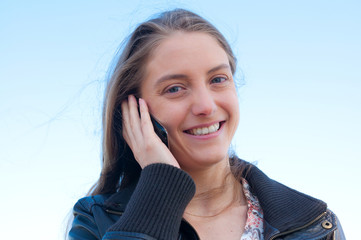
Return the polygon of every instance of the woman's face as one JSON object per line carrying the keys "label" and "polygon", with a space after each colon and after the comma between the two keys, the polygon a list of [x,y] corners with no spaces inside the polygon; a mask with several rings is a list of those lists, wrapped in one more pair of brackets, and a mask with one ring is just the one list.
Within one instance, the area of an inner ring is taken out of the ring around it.
{"label": "woman's face", "polygon": [[154,50],[146,67],[146,74],[141,86],[141,96],[147,103],[151,114],[167,129],[170,149],[182,168],[186,170],[205,168],[224,161],[228,157],[227,152],[239,121],[239,111],[237,95],[227,55],[214,38],[204,33],[189,33],[177,32],[161,42],[159,46]]}

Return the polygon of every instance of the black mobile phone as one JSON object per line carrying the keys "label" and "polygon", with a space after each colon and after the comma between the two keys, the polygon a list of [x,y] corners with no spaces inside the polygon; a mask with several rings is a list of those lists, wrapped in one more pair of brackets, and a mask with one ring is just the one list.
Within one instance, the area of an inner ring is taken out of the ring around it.
{"label": "black mobile phone", "polygon": [[169,147],[168,136],[166,129],[151,115],[151,119],[154,129],[155,132],[164,144],[168,147]]}

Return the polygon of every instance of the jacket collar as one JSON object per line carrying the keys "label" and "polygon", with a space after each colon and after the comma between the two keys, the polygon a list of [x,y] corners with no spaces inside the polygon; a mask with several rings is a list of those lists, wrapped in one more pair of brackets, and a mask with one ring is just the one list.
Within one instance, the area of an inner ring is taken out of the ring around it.
{"label": "jacket collar", "polygon": [[314,198],[290,188],[283,185],[278,182],[273,180],[268,177],[254,165],[247,163],[244,177],[248,182],[251,188],[251,192],[257,197],[259,201],[264,214],[264,220],[273,227],[282,232],[301,227],[309,223],[325,212],[327,209],[327,204],[320,200]]}
{"label": "jacket collar", "polygon": [[131,184],[125,188],[121,189],[117,192],[111,195],[110,196],[104,203],[105,208],[106,208],[109,210],[116,211],[122,213],[124,212],[125,208],[128,203],[133,192],[137,184],[137,182]]}
{"label": "jacket collar", "polygon": [[[250,186],[250,190],[258,199],[264,214],[264,219],[270,229],[276,230],[282,232],[301,227],[307,224],[322,214],[327,211],[327,204],[320,200],[314,198],[285,186],[278,182],[271,179],[255,166],[249,163],[244,161],[245,167],[245,174],[242,176],[246,179]],[[137,184],[136,182],[125,188],[120,190],[109,197],[104,203],[105,207],[110,210],[116,211],[121,213],[124,212],[126,206]]]}

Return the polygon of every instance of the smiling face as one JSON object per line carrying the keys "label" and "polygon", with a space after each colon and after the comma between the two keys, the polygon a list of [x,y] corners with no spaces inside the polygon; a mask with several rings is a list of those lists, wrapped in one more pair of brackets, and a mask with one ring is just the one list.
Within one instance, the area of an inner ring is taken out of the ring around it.
{"label": "smiling face", "polygon": [[184,170],[194,170],[209,167],[219,163],[228,164],[227,152],[239,121],[239,112],[237,95],[227,54],[215,39],[206,33],[191,33],[177,32],[163,40],[153,52],[147,64],[145,77],[140,88],[141,96],[147,103],[151,113],[167,130],[170,150]]}

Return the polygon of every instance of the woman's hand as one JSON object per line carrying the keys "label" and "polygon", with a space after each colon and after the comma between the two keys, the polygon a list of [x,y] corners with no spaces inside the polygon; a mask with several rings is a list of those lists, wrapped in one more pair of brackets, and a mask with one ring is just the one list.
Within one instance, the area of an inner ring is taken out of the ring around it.
{"label": "woman's hand", "polygon": [[164,163],[172,165],[179,168],[179,164],[167,147],[156,134],[153,127],[147,105],[143,99],[139,99],[140,118],[139,116],[137,100],[133,95],[128,96],[128,101],[123,101],[121,106],[123,119],[123,129],[122,133],[124,138],[131,149],[135,158],[140,165],[142,169],[148,165],[154,163]]}

